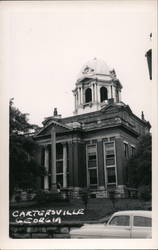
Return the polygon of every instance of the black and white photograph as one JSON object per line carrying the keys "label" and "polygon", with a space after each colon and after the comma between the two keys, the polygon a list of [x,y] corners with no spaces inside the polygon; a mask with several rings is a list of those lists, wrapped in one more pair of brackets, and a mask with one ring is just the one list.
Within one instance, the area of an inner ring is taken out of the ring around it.
{"label": "black and white photograph", "polygon": [[2,94],[8,106],[8,172],[6,185],[8,192],[8,236],[10,240],[21,239],[63,239],[71,241],[71,239],[113,239],[135,239],[152,240],[153,212],[153,169],[157,166],[153,162],[156,158],[153,152],[153,135],[155,135],[156,109],[155,65],[153,61],[155,56],[157,1],[104,1],[11,1],[7,2],[3,1],[0,7],[2,22],[1,28],[3,37],[2,42],[3,54]]}

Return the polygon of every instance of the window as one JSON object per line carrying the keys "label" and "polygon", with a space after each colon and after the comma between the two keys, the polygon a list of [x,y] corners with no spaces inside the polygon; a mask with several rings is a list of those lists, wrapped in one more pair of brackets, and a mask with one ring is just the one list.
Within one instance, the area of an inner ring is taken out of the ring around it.
{"label": "window", "polygon": [[121,216],[117,216],[113,217],[109,224],[109,225],[120,226],[129,226],[130,218],[129,216],[125,215],[119,215]]}
{"label": "window", "polygon": [[115,164],[115,156],[114,147],[114,143],[112,143],[114,142],[105,144],[106,146],[106,166],[116,165]]}
{"label": "window", "polygon": [[131,156],[133,157],[135,154],[136,150],[134,146],[131,146]]}
{"label": "window", "polygon": [[94,154],[89,154],[88,159],[89,157],[89,161],[92,160],[96,160],[96,155]]}
{"label": "window", "polygon": [[87,183],[88,181],[88,186],[91,188],[97,188],[98,181],[97,172],[97,149],[96,144],[94,145],[88,145],[87,148],[87,164],[88,174],[88,178]]}
{"label": "window", "polygon": [[108,142],[106,143],[105,144],[105,165],[106,171],[105,169],[106,174],[107,184],[116,184],[116,168],[115,151],[115,142]]}
{"label": "window", "polygon": [[103,138],[104,143],[105,142],[108,142],[108,138],[106,137],[107,138]]}
{"label": "window", "polygon": [[97,139],[93,139],[92,142],[92,144],[96,144],[97,143]]}
{"label": "window", "polygon": [[127,159],[129,158],[128,144],[129,143],[124,142],[124,154]]}
{"label": "window", "polygon": [[103,101],[108,99],[107,92],[107,88],[105,87],[101,87],[100,90],[100,98],[102,103]]}
{"label": "window", "polygon": [[110,166],[115,164],[114,152],[112,150],[111,153],[109,151],[108,154],[106,156],[106,166]]}
{"label": "window", "polygon": [[57,175],[58,173],[62,174],[63,172],[63,161],[57,161],[56,164],[56,171]]}
{"label": "window", "polygon": [[115,137],[110,137],[110,141],[115,141]]}
{"label": "window", "polygon": [[92,101],[92,90],[89,88],[87,88],[85,92],[85,102],[87,103]]}
{"label": "window", "polygon": [[95,169],[89,169],[90,185],[97,185],[97,170]]}
{"label": "window", "polygon": [[112,183],[116,183],[116,176],[115,171],[115,167],[110,167],[112,168],[107,168],[107,179],[109,184]]}
{"label": "window", "polygon": [[63,147],[61,143],[57,143],[56,146],[56,159],[62,159],[63,157]]}
{"label": "window", "polygon": [[134,216],[134,226],[139,227],[151,227],[151,218],[140,216]]}

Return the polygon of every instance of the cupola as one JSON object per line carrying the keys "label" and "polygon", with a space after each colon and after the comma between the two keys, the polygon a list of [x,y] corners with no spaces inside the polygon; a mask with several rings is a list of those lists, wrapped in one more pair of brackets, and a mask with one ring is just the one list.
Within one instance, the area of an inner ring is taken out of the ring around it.
{"label": "cupola", "polygon": [[121,101],[121,92],[122,86],[117,77],[114,69],[110,69],[108,65],[102,60],[100,59],[94,58],[83,65],[78,75],[75,88],[73,91],[75,102],[75,107],[74,114],[76,115],[95,111],[99,110],[104,106],[108,104],[110,99],[112,99],[114,103],[117,103]]}

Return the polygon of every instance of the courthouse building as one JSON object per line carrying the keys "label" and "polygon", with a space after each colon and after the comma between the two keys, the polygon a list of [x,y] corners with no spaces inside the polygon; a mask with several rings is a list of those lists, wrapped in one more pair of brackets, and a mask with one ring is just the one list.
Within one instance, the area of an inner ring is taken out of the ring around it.
{"label": "courthouse building", "polygon": [[149,132],[150,128],[150,123],[145,120],[142,111],[141,119],[134,114],[128,105],[121,101],[121,96],[122,86],[116,75],[115,70],[110,70],[104,61],[94,58],[83,66],[79,74],[73,91],[74,103],[74,114],[70,117],[63,118],[58,113],[55,107],[53,116],[46,118],[43,122],[43,128],[36,134],[35,139],[39,144],[41,150],[39,156],[39,160],[46,169],[48,171],[41,181],[41,187],[46,190],[55,191],[58,183],[64,189],[71,189],[73,196],[78,195],[80,190],[84,188],[88,188],[90,193],[97,197],[108,197],[110,192],[114,192],[117,197],[124,197],[126,190],[126,163],[130,156],[134,154],[139,136]]}

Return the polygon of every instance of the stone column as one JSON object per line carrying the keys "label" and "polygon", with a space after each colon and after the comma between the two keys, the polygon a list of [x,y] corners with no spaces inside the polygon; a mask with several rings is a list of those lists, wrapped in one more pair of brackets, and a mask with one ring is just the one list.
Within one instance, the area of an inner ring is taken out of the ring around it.
{"label": "stone column", "polygon": [[113,92],[113,98],[115,102],[116,100],[116,98],[115,87],[112,88]]}
{"label": "stone column", "polygon": [[111,86],[108,86],[107,89],[108,93],[107,91],[107,99],[110,99],[111,97]]}
{"label": "stone column", "polygon": [[78,95],[77,90],[75,95],[76,105],[76,111],[78,108]]}
{"label": "stone column", "polygon": [[63,188],[66,188],[67,186],[67,147],[66,143],[63,143]]}
{"label": "stone column", "polygon": [[92,101],[94,104],[95,100],[95,93],[94,84],[92,84]]}
{"label": "stone column", "polygon": [[96,101],[98,104],[98,87],[96,82]]}
{"label": "stone column", "polygon": [[81,105],[82,96],[81,92],[81,88],[79,88],[80,96],[80,103]]}
{"label": "stone column", "polygon": [[94,87],[95,98],[95,102],[97,102],[97,87],[95,82]]}
{"label": "stone column", "polygon": [[85,102],[85,90],[86,89],[82,88],[82,95],[83,105]]}
{"label": "stone column", "polygon": [[81,104],[83,104],[83,88],[81,86]]}
{"label": "stone column", "polygon": [[100,104],[100,87],[98,85],[97,89],[98,101]]}
{"label": "stone column", "polygon": [[110,88],[111,98],[113,98],[113,86],[111,84]]}
{"label": "stone column", "polygon": [[52,159],[51,174],[51,190],[52,192],[56,192],[57,191],[56,178],[56,134],[55,129],[53,126],[51,133],[51,153]]}
{"label": "stone column", "polygon": [[74,106],[76,112],[76,93],[74,93]]}
{"label": "stone column", "polygon": [[69,165],[69,186],[72,187],[73,187],[74,179],[74,175],[73,171],[74,173],[74,169],[73,165],[74,167],[73,154],[73,143],[74,142],[70,141],[68,143],[68,151]]}
{"label": "stone column", "polygon": [[49,190],[49,178],[48,174],[49,168],[49,153],[48,146],[45,146],[45,149],[44,154],[45,152],[44,161],[44,166],[47,172],[47,175],[44,176],[44,188],[45,190]]}
{"label": "stone column", "polygon": [[74,166],[75,166],[74,169],[74,185],[75,187],[79,187],[79,182],[78,178],[79,180],[78,174],[79,176],[79,142],[75,141],[73,143],[73,152]]}
{"label": "stone column", "polygon": [[80,105],[80,88],[78,88],[78,105]]}
{"label": "stone column", "polygon": [[121,91],[119,89],[119,102],[121,102]]}

